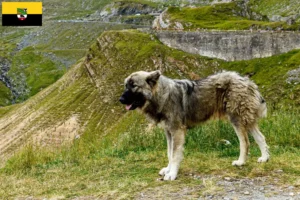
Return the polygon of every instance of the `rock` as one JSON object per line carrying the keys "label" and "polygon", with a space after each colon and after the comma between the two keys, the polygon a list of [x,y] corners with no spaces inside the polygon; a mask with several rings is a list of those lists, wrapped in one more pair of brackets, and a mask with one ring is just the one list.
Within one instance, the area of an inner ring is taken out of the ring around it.
{"label": "rock", "polygon": [[175,22],[175,29],[182,30],[184,29],[183,25],[179,22]]}
{"label": "rock", "polygon": [[155,29],[159,29],[162,28],[164,29],[169,27],[170,25],[167,20],[165,21],[164,22],[164,18],[165,13],[166,15],[167,9],[161,13],[156,19],[153,23],[153,26],[151,26]]}
{"label": "rock", "polygon": [[245,191],[244,193],[245,195],[249,195],[251,193],[249,191]]}
{"label": "rock", "polygon": [[292,25],[296,23],[295,19],[291,18],[290,18],[286,21],[287,25]]}
{"label": "rock", "polygon": [[226,146],[231,145],[231,142],[225,139],[223,139],[220,141],[226,145]]}
{"label": "rock", "polygon": [[288,71],[287,74],[288,78],[286,80],[287,83],[290,84],[299,84],[300,82],[300,66],[299,68],[292,70]]}
{"label": "rock", "polygon": [[229,177],[225,177],[224,180],[229,181],[231,181],[231,178]]}
{"label": "rock", "polygon": [[270,21],[274,21],[272,22],[277,21],[281,21],[281,18],[283,18],[279,15],[274,15],[270,17]]}
{"label": "rock", "polygon": [[75,138],[76,139],[80,139],[80,135],[76,135]]}
{"label": "rock", "polygon": [[290,190],[294,189],[294,186],[289,186],[288,189]]}
{"label": "rock", "polygon": [[263,21],[263,20],[267,20],[269,19],[265,16],[260,14],[253,11],[253,9],[250,9],[249,4],[248,5],[249,1],[246,0],[242,1],[236,1],[237,5],[240,9],[241,10],[235,13],[237,16],[241,16],[252,20]]}
{"label": "rock", "polygon": [[246,60],[257,58],[270,57],[270,56],[290,51],[294,49],[300,48],[300,32],[275,32],[277,33],[265,32],[261,33],[254,31],[255,32],[235,31],[237,32],[229,31],[179,31],[156,31],[155,33],[160,41],[169,47],[181,50],[186,52],[214,58],[222,59],[227,61]]}
{"label": "rock", "polygon": [[289,196],[294,196],[294,194],[295,193],[291,192],[290,191]]}
{"label": "rock", "polygon": [[135,2],[115,2],[105,6],[101,11],[97,11],[89,16],[90,18],[97,19],[101,20],[105,22],[114,22],[119,20],[123,16],[136,15],[134,16],[146,15],[152,13],[161,13],[162,9],[154,7],[152,7],[146,4]]}

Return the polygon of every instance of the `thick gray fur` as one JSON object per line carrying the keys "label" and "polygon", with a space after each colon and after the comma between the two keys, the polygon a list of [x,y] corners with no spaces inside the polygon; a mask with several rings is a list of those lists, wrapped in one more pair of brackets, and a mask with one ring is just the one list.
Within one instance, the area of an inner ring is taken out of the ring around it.
{"label": "thick gray fur", "polygon": [[168,146],[168,156],[169,162],[168,166],[160,170],[159,174],[164,176],[164,180],[172,180],[176,179],[180,163],[183,158],[184,140],[187,129],[213,118],[221,118],[228,119],[232,124],[240,142],[240,155],[238,160],[233,161],[232,165],[240,166],[245,164],[249,149],[249,144],[248,133],[252,134],[260,148],[262,155],[257,162],[265,162],[269,160],[269,153],[265,138],[260,131],[257,124],[259,118],[266,116],[267,110],[266,103],[259,92],[256,84],[247,77],[243,77],[235,72],[221,72],[196,81],[171,79],[162,75],[160,71],[146,72],[140,71],[132,74],[125,79],[125,85],[129,80],[134,82],[135,86],[132,91],[138,93],[142,93],[147,102],[139,109],[153,122],[162,126],[165,130]]}

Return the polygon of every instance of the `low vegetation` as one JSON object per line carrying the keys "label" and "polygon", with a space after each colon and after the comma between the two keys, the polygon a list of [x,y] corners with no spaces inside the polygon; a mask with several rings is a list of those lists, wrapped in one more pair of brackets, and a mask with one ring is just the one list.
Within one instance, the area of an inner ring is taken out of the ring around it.
{"label": "low vegetation", "polygon": [[185,30],[205,29],[226,30],[278,30],[276,29],[285,30],[299,30],[300,24],[298,23],[289,26],[286,22],[269,22],[264,16],[260,17],[266,21],[258,21],[248,17],[245,17],[242,13],[246,11],[239,7],[236,2],[226,3],[213,5],[209,6],[195,7],[196,8],[190,7],[181,8],[179,7],[170,7],[167,13],[167,17],[171,22],[172,24],[170,28],[175,27],[175,22],[180,22]]}
{"label": "low vegetation", "polygon": [[300,18],[298,14],[299,14],[300,8],[300,2],[297,0],[250,0],[250,4],[253,10],[257,10],[256,11],[268,16],[270,18],[271,18],[275,16],[292,18],[299,22]]}
{"label": "low vegetation", "polygon": [[[20,30],[18,28],[12,29],[0,29],[5,37],[0,38],[0,43],[3,47],[3,51],[0,51],[0,64],[2,59],[6,59],[9,66],[9,70],[7,76],[11,81],[16,94],[13,98],[15,102],[19,103],[24,101],[55,82],[65,73],[67,69],[85,55],[88,49],[93,42],[93,38],[97,38],[105,29],[121,29],[131,27],[128,25],[112,25],[95,22],[91,22],[87,24],[80,22],[46,22],[42,27]],[[11,104],[13,100],[9,99],[9,101],[7,105]],[[89,32],[85,32],[88,28]]]}
{"label": "low vegetation", "polygon": [[12,100],[12,95],[10,90],[1,82],[0,83],[0,107],[5,106],[10,104]]}
{"label": "low vegetation", "polygon": [[[212,190],[213,182],[208,187],[202,179],[193,178],[194,174],[201,177],[209,175],[218,175],[222,177],[230,177],[239,178],[248,177],[252,178],[270,176],[278,179],[277,185],[299,185],[300,166],[299,135],[297,126],[299,122],[298,112],[286,112],[270,111],[268,117],[260,122],[262,132],[266,135],[272,157],[269,163],[261,164],[255,162],[259,156],[259,150],[256,144],[251,139],[251,153],[247,164],[240,168],[231,166],[231,161],[237,157],[239,152],[238,142],[233,129],[228,123],[217,121],[200,126],[189,131],[186,140],[185,157],[180,171],[178,180],[172,183],[159,181],[158,171],[166,164],[166,142],[162,130],[156,128],[151,132],[145,132],[146,124],[143,117],[135,112],[126,114],[126,118],[133,119],[134,125],[127,124],[129,120],[124,120],[116,126],[122,127],[117,137],[109,134],[103,137],[85,137],[74,141],[72,145],[61,150],[50,150],[40,147],[29,145],[22,151],[13,157],[2,170],[0,178],[4,180],[0,184],[0,195],[5,198],[28,196],[41,197],[53,197],[70,198],[81,196],[86,196],[102,198],[134,198],[147,191],[161,198],[166,197],[166,193],[156,194],[156,187],[166,187],[167,192],[181,190],[183,186],[187,188],[197,188],[185,196],[197,197],[206,193],[214,194],[218,188]],[[226,145],[225,140],[230,141],[231,145]],[[276,173],[281,169],[284,173]]]}
{"label": "low vegetation", "polygon": [[[95,12],[99,11],[112,1],[100,1],[82,2],[78,0],[61,2],[56,0],[52,2],[44,2],[45,8],[44,12],[45,16],[43,26],[36,28],[19,28],[5,27],[0,29],[2,35],[0,42],[2,49],[0,53],[1,60],[7,57],[12,66],[9,75],[13,82],[17,96],[13,96],[14,102],[21,102],[25,100],[53,83],[64,74],[67,68],[84,56],[86,51],[93,41],[103,30],[112,29],[121,29],[130,25],[104,25],[97,22],[80,23],[80,20],[86,19]],[[116,0],[113,2],[134,3],[140,3],[158,9],[162,9],[169,6],[176,6],[178,7],[170,7],[168,13],[171,22],[181,22],[185,30],[205,29],[232,30],[266,29],[271,30],[281,29],[286,30],[299,30],[299,23],[288,25],[284,22],[279,22],[257,21],[241,16],[242,10],[235,2],[226,4],[221,4],[201,6],[204,1],[197,1],[193,3],[189,3],[186,1],[170,1],[162,3],[145,0],[141,1],[131,0]],[[287,1],[282,1],[279,7],[278,0],[270,0],[256,1],[250,1],[251,9],[256,12],[269,17],[277,12],[284,16],[288,16],[293,15],[298,12],[298,4],[295,0],[287,8]],[[145,15],[138,16],[134,15],[120,17],[116,16],[116,20],[127,23],[150,24],[154,17]],[[178,6],[194,4],[200,6],[195,8],[190,7],[180,8]],[[33,56],[36,58],[27,61],[25,66],[22,60]],[[1,100],[3,102],[9,100],[9,105],[13,102],[6,97]],[[1,86],[2,90],[8,90],[5,86]],[[19,51],[25,47],[29,47],[30,51],[26,49]],[[271,12],[273,7],[276,11]],[[36,77],[40,77],[37,81]]]}
{"label": "low vegetation", "polygon": [[[5,137],[11,133],[28,137],[17,137],[10,148],[6,148],[1,158],[6,164],[1,170],[0,179],[5,180],[0,182],[0,196],[6,198],[33,196],[37,198],[41,197],[64,198],[86,197],[111,198],[133,198],[148,190],[156,195],[164,195],[157,191],[157,187],[163,187],[171,193],[177,189],[194,188],[188,195],[195,198],[208,193],[212,194],[219,190],[213,180],[208,183],[189,175],[203,176],[212,175],[235,177],[261,177],[270,176],[278,179],[277,185],[299,185],[300,166],[299,112],[299,96],[295,96],[291,99],[290,93],[298,94],[298,84],[292,86],[286,82],[285,74],[290,70],[298,68],[300,52],[295,50],[278,56],[247,61],[228,62],[190,54],[169,48],[160,43],[154,36],[136,31],[105,31],[91,47],[85,59],[82,59],[74,66],[58,81],[25,102],[12,107],[0,108],[0,133]],[[118,99],[123,89],[123,80],[130,72],[141,70],[161,69],[165,75],[175,78],[200,78],[223,69],[235,70],[244,75],[251,74],[254,81],[258,83],[261,91],[269,106],[268,117],[260,122],[261,131],[265,134],[272,156],[270,162],[263,164],[255,163],[260,154],[257,146],[251,138],[251,156],[246,166],[239,168],[231,166],[231,161],[238,156],[239,149],[238,142],[232,127],[227,122],[215,121],[195,128],[189,131],[186,140],[185,158],[177,181],[170,183],[159,181],[158,170],[166,165],[166,144],[163,131],[157,128],[147,133],[147,121],[138,111],[128,112],[119,104]],[[77,116],[80,127],[77,139],[71,138],[69,145],[54,145],[55,136],[47,135],[47,130],[55,131],[56,127],[66,122],[72,116]],[[34,139],[38,133],[49,139],[49,143],[42,145]],[[19,152],[20,143],[24,145]],[[230,141],[230,145],[226,145],[226,141]],[[280,169],[284,173],[276,173]],[[19,130],[16,134],[15,129]]]}

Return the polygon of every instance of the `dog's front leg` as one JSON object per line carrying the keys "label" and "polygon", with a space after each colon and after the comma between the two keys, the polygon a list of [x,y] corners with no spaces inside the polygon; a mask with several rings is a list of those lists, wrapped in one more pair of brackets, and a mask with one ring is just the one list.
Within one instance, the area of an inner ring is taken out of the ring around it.
{"label": "dog's front leg", "polygon": [[165,174],[164,179],[165,180],[174,180],[176,179],[180,164],[183,158],[183,154],[185,137],[185,129],[177,129],[179,130],[171,131],[170,130],[171,140],[170,155],[168,169],[169,167],[169,172]]}
{"label": "dog's front leg", "polygon": [[165,174],[169,173],[170,169],[170,163],[172,155],[171,156],[172,150],[171,151],[172,147],[172,140],[170,132],[167,130],[165,130],[165,132],[167,143],[167,148],[168,162],[168,166],[161,169],[159,173],[162,176],[167,175]]}

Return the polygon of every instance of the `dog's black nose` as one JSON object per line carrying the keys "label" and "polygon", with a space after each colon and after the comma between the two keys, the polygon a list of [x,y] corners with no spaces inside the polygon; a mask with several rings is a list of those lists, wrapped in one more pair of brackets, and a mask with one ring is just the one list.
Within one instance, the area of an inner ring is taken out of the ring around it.
{"label": "dog's black nose", "polygon": [[119,100],[122,104],[125,104],[125,99],[122,95]]}

